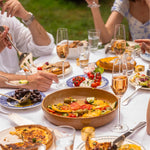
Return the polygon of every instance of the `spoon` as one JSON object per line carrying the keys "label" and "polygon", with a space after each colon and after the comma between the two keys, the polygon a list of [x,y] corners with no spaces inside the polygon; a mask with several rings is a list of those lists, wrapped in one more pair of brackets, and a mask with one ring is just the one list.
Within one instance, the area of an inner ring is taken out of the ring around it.
{"label": "spoon", "polygon": [[28,93],[24,95],[25,96],[20,99],[20,100],[15,98],[11,96],[10,96],[0,93],[0,95],[4,96],[16,101],[20,104],[22,104],[28,101],[30,96],[31,96],[31,93]]}

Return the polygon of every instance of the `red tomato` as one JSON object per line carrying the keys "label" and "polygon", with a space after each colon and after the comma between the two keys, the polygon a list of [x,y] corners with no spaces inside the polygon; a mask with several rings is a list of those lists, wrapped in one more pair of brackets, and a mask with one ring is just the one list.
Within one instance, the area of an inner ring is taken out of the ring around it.
{"label": "red tomato", "polygon": [[97,86],[97,85],[94,81],[91,85],[91,87],[96,88]]}
{"label": "red tomato", "polygon": [[100,73],[96,73],[96,79],[102,80],[100,79],[102,78]]}
{"label": "red tomato", "polygon": [[74,81],[74,85],[77,86],[81,85],[80,84],[80,82],[78,81]]}
{"label": "red tomato", "polygon": [[92,109],[92,105],[88,104],[83,104],[85,105],[80,106],[80,109],[86,109],[91,110]]}
{"label": "red tomato", "polygon": [[48,111],[54,113],[55,111],[51,109],[48,108]]}
{"label": "red tomato", "polygon": [[37,70],[42,70],[42,67],[37,67]]}
{"label": "red tomato", "polygon": [[75,114],[71,113],[70,114],[69,112],[68,117],[77,117]]}
{"label": "red tomato", "polygon": [[94,78],[94,74],[91,73],[88,77],[89,77],[89,79],[93,80]]}
{"label": "red tomato", "polygon": [[70,107],[71,105],[71,110],[76,110],[80,109],[80,105],[76,102],[75,102],[71,103]]}

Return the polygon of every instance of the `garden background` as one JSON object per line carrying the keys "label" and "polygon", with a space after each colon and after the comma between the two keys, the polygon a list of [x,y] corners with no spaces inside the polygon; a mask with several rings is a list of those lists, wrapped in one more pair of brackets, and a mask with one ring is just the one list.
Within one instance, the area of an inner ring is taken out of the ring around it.
{"label": "garden background", "polygon": [[[69,39],[72,40],[83,40],[87,39],[87,33],[88,29],[90,29],[94,28],[94,26],[92,16],[90,9],[90,8],[87,7],[87,3],[83,0],[20,0],[20,1],[27,10],[31,12],[35,15],[37,20],[42,24],[47,31],[53,34],[54,38],[56,37],[56,33],[58,28],[68,28],[69,32]],[[101,0],[100,2],[101,6],[100,8],[102,16],[104,20],[105,23],[107,19],[111,12],[111,7],[113,3],[114,0]],[[126,26],[127,30],[128,30],[127,26],[127,22],[125,19],[123,22]]]}

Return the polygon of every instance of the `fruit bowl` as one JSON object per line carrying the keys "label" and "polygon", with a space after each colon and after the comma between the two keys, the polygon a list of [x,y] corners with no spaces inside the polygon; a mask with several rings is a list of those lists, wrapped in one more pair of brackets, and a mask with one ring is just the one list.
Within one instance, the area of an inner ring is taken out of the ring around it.
{"label": "fruit bowl", "polygon": [[48,106],[54,104],[63,102],[66,97],[72,97],[78,99],[84,99],[88,97],[94,97],[97,99],[103,100],[107,101],[111,103],[118,102],[118,101],[117,97],[113,94],[104,90],[100,89],[96,89],[84,87],[75,88],[71,88],[60,90],[50,94],[45,97],[42,103],[42,107],[44,114],[44,115],[48,121],[56,125],[68,125],[72,126],[76,129],[81,129],[86,126],[100,127],[112,121],[115,117],[117,113],[118,103],[117,104],[115,108],[110,113],[94,117],[83,117],[85,118],[80,117],[72,118],[64,116],[60,116],[55,114],[48,111]]}

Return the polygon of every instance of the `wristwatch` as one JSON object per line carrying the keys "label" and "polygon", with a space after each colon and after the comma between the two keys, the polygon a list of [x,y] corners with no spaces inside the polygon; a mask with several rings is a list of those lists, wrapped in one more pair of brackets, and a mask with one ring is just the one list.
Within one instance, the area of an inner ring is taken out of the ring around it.
{"label": "wristwatch", "polygon": [[27,20],[23,20],[22,18],[22,22],[27,26],[29,26],[35,18],[35,17],[30,11],[28,14],[29,16]]}

